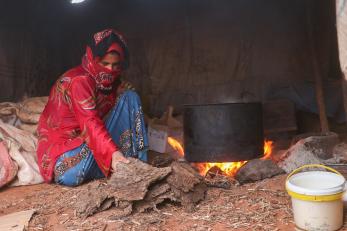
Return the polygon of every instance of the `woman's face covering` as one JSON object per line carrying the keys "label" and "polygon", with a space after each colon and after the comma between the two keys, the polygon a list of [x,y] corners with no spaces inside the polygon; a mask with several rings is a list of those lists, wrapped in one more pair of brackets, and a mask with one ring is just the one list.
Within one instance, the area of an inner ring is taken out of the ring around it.
{"label": "woman's face covering", "polygon": [[115,52],[110,52],[112,53],[108,53],[97,63],[100,65],[112,71],[115,71],[120,69],[121,67],[121,59],[119,55]]}

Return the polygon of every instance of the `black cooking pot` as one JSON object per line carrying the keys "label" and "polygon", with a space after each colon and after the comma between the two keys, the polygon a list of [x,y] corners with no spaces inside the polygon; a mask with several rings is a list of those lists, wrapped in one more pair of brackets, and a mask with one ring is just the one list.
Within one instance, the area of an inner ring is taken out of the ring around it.
{"label": "black cooking pot", "polygon": [[190,162],[230,162],[247,160],[259,157],[263,155],[263,147],[264,143],[263,130],[262,107],[262,103],[228,103],[226,104],[187,105],[184,106],[184,139],[185,159]]}

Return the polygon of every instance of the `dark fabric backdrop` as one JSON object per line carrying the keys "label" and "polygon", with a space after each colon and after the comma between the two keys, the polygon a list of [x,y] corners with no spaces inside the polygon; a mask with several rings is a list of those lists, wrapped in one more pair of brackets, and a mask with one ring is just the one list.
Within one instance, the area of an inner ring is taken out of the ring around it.
{"label": "dark fabric backdrop", "polygon": [[[335,17],[335,1],[319,0],[165,0],[89,0],[79,5],[72,5],[67,1],[27,0],[25,1],[0,1],[0,101],[17,100],[25,95],[30,96],[48,95],[50,88],[57,77],[69,68],[79,64],[84,50],[85,43],[91,34],[107,27],[116,27],[128,36],[131,55],[131,65],[125,77],[133,82],[140,92],[147,112],[151,114],[160,114],[169,103],[180,109],[182,104],[193,103],[241,102],[266,100],[267,95],[276,89],[313,80],[312,57],[308,44],[314,42],[321,72],[325,80],[340,78],[336,38]],[[308,41],[308,28],[314,32],[314,41]],[[311,27],[307,24],[307,11],[312,14]]]}

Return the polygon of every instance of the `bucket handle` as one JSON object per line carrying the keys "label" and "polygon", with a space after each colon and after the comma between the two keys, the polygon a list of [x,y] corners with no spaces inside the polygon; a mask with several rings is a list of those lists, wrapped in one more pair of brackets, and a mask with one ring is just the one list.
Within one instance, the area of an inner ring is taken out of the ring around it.
{"label": "bucket handle", "polygon": [[304,165],[294,170],[287,176],[286,181],[288,181],[290,177],[302,170],[302,169],[307,168],[314,167],[318,167],[326,169],[337,174],[338,175],[342,176],[342,174],[336,170],[330,167],[324,166],[326,165],[316,164],[307,164],[309,165]]}

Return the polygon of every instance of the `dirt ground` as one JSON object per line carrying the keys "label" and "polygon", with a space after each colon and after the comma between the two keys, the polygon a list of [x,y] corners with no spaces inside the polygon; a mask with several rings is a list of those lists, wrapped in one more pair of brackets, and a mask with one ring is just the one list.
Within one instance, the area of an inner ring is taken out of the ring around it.
{"label": "dirt ground", "polygon": [[[68,188],[53,184],[43,184],[10,188],[6,188],[0,191],[0,216],[14,212],[33,208],[37,211],[30,222],[28,230],[97,230],[101,231],[108,230],[185,230],[207,231],[232,230],[294,230],[293,218],[290,206],[290,199],[284,189],[285,175],[281,175],[273,178],[240,186],[234,185],[229,189],[209,188],[205,200],[198,204],[193,212],[186,211],[177,204],[166,204],[159,207],[155,210],[144,213],[136,213],[124,218],[119,219],[113,215],[112,208],[85,219],[76,218],[72,205],[80,188]],[[347,230],[347,221],[345,225],[343,230]]]}

